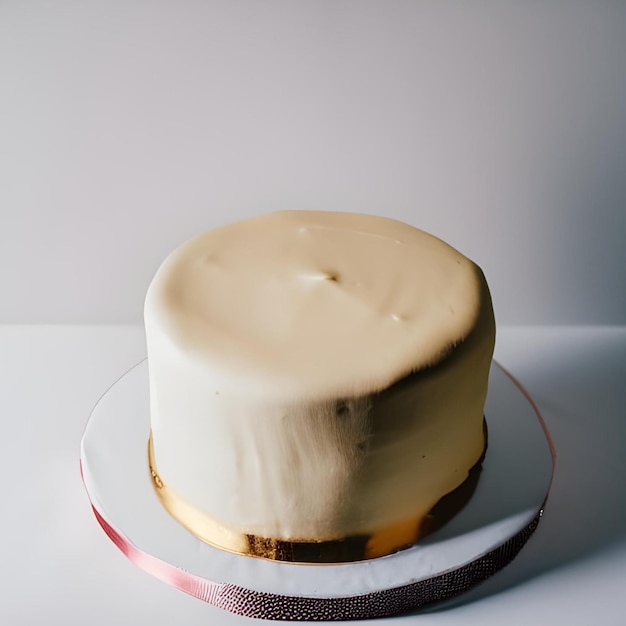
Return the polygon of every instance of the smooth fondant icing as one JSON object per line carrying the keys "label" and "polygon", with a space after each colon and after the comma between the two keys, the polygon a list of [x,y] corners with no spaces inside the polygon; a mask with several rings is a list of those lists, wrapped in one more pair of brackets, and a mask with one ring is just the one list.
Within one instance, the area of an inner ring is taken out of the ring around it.
{"label": "smooth fondant icing", "polygon": [[181,245],[160,267],[147,293],[145,313],[150,378],[151,422],[155,467],[162,485],[219,531],[212,541],[220,546],[220,532],[289,541],[330,541],[362,535],[372,536],[366,556],[376,556],[397,548],[397,537],[418,537],[412,530],[441,497],[459,485],[484,451],[483,412],[495,332],[489,289],[479,268],[441,240],[396,220],[366,215],[289,210],[217,228]]}

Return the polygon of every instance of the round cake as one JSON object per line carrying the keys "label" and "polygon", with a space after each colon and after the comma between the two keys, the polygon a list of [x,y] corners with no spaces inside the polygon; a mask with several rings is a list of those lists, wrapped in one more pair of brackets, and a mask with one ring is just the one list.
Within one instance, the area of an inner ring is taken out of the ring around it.
{"label": "round cake", "polygon": [[180,246],[163,262],[148,290],[145,307],[151,406],[150,468],[158,496],[170,514],[200,539],[226,550],[278,560],[312,562],[340,562],[379,557],[415,543],[424,531],[424,521],[435,504],[464,482],[485,451],[483,412],[496,329],[489,291],[480,268],[446,243],[416,228],[391,219],[359,214],[306,211],[284,211],[216,228]]}

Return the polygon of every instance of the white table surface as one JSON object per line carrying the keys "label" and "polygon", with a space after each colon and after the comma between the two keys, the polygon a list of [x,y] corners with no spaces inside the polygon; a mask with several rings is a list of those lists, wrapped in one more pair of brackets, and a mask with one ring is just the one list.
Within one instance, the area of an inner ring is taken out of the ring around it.
{"label": "white table surface", "polygon": [[[254,623],[191,598],[140,571],[111,544],[94,519],[79,476],[79,441],[90,412],[97,399],[120,375],[146,355],[142,328],[123,326],[0,326],[0,475],[2,482],[0,529],[2,552],[0,567],[0,624],[88,624],[93,625]],[[529,327],[499,329],[496,358],[524,384],[541,410],[555,443],[558,459],[552,492],[540,527],[512,565],[472,591],[447,604],[429,610],[368,622],[429,625],[569,624],[626,625],[626,327]]]}

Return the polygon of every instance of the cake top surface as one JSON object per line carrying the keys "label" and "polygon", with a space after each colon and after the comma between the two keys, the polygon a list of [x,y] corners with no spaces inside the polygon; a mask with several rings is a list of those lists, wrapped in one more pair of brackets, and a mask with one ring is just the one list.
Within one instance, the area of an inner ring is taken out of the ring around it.
{"label": "cake top surface", "polygon": [[205,362],[226,385],[234,385],[245,376],[247,392],[268,390],[298,397],[357,395],[378,391],[406,375],[436,363],[469,334],[481,308],[481,272],[475,264],[440,239],[401,222],[387,218],[351,213],[304,211],[283,211],[223,226],[197,236],[174,251],[160,267],[148,291],[145,311],[146,325],[158,329],[174,349]]}

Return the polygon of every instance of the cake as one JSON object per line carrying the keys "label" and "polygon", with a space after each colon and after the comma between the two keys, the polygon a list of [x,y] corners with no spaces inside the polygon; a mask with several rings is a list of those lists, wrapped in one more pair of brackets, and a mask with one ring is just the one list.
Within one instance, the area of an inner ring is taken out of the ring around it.
{"label": "cake", "polygon": [[283,211],[215,228],[183,244],[164,261],[150,285],[144,306],[150,386],[151,428],[148,460],[158,498],[170,514],[197,537],[224,550],[278,560],[312,562],[340,562],[381,557],[416,542],[424,531],[424,521],[438,501],[461,485],[482,457],[486,444],[483,413],[496,329],[488,286],[479,267],[440,239],[399,221],[362,214],[308,211]]}

